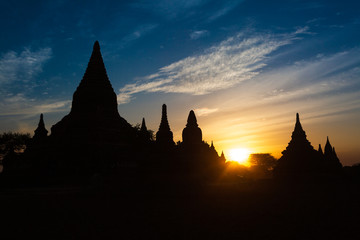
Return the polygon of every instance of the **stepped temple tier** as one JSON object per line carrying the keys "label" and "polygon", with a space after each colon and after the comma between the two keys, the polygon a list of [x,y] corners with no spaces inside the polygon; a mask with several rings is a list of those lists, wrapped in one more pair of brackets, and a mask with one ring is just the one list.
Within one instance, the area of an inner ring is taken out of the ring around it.
{"label": "stepped temple tier", "polygon": [[300,122],[299,114],[297,112],[295,127],[288,145],[282,153],[282,157],[278,161],[277,165],[274,170],[274,176],[278,178],[295,179],[310,179],[326,177],[331,177],[339,175],[342,167],[337,157],[328,140],[325,149],[325,154],[322,153],[321,145],[319,145],[319,149],[315,150],[311,144],[307,139],[305,131],[304,131]]}

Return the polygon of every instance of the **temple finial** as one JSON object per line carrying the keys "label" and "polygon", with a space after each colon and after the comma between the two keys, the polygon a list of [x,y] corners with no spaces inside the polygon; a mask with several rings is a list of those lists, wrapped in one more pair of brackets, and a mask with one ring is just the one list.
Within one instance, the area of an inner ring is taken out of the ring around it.
{"label": "temple finial", "polygon": [[98,41],[95,41],[95,42],[93,46],[93,50],[100,50],[100,45]]}
{"label": "temple finial", "polygon": [[145,122],[145,118],[143,118],[142,121],[141,129],[139,130],[143,131],[147,131],[146,123]]}
{"label": "temple finial", "polygon": [[191,110],[188,117],[187,121],[187,125],[185,125],[190,127],[192,127],[190,126],[196,127],[198,126],[197,121],[195,114],[193,110]]}
{"label": "temple finial", "polygon": [[299,117],[299,113],[296,113],[296,121],[297,123],[300,122]]}

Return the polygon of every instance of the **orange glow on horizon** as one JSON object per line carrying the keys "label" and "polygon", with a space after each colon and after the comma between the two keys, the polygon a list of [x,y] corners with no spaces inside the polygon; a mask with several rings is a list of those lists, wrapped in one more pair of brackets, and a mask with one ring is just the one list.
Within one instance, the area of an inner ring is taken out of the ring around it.
{"label": "orange glow on horizon", "polygon": [[233,161],[238,163],[242,165],[248,166],[250,165],[248,161],[249,157],[251,153],[251,152],[249,149],[245,148],[232,148],[234,149],[229,149],[228,154],[228,160],[226,161]]}

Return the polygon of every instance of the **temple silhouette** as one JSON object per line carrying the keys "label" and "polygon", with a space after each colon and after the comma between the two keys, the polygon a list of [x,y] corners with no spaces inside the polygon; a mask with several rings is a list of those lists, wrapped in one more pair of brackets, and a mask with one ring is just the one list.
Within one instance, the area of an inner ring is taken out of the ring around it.
{"label": "temple silhouette", "polygon": [[321,146],[316,151],[308,140],[306,134],[301,125],[299,115],[297,112],[295,126],[289,144],[283,152],[281,157],[278,161],[274,171],[274,177],[282,179],[296,179],[294,180],[307,179],[312,180],[315,178],[324,178],[341,176],[342,171],[342,165],[339,160],[334,149],[331,145],[328,137],[325,147],[325,151],[323,154]]}
{"label": "temple silhouette", "polygon": [[24,154],[27,162],[31,162],[31,171],[40,176],[72,176],[131,172],[137,169],[141,175],[150,176],[176,175],[179,179],[191,175],[205,175],[214,177],[221,169],[225,162],[225,155],[219,156],[213,144],[211,146],[202,140],[202,133],[198,125],[194,111],[190,111],[187,123],[183,131],[183,142],[176,146],[167,116],[167,105],[163,104],[160,124],[154,141],[152,132],[147,129],[144,117],[140,128],[133,127],[123,118],[119,115],[116,95],[109,80],[101,54],[99,42],[96,41],[85,73],[79,85],[74,93],[70,113],[65,116],[58,122],[51,127],[51,133],[48,137],[43,114],[40,115],[40,119],[31,144]]}
{"label": "temple silhouette", "polygon": [[[5,169],[7,174],[19,172],[30,174],[39,178],[56,176],[61,177],[67,176],[88,177],[96,175],[120,175],[132,178],[154,179],[182,181],[186,180],[205,181],[215,179],[222,174],[226,167],[226,159],[223,151],[219,157],[212,141],[210,145],[202,139],[202,131],[197,121],[194,110],[190,110],[185,127],[182,132],[182,142],[175,143],[168,119],[166,103],[162,105],[160,122],[158,130],[154,136],[153,131],[147,129],[144,117],[141,125],[133,126],[120,116],[118,110],[117,97],[109,80],[101,54],[99,42],[96,41],[84,75],[74,93],[70,112],[58,122],[52,126],[50,136],[46,128],[43,114],[40,115],[40,119],[31,142],[27,147],[21,159],[16,161],[21,164]],[[300,122],[299,114],[296,114],[296,124],[289,143],[273,171],[274,177],[278,179],[294,179],[335,178],[342,175],[342,166],[328,137],[323,151],[320,144],[317,151],[308,140]]]}

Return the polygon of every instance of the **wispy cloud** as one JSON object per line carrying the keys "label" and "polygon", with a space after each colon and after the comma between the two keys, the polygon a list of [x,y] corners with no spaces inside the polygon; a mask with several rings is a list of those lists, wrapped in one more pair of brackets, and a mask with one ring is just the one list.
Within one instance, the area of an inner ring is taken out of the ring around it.
{"label": "wispy cloud", "polygon": [[205,116],[209,115],[218,111],[218,108],[198,108],[194,110],[197,116]]}
{"label": "wispy cloud", "polygon": [[125,45],[132,41],[133,41],[140,38],[145,35],[152,31],[154,29],[159,25],[156,24],[146,24],[138,26],[132,33],[131,33],[126,36],[122,39],[123,45]]}
{"label": "wispy cloud", "polygon": [[194,31],[190,34],[190,38],[193,40],[195,40],[208,35],[210,33],[206,30],[196,30],[198,31]]}
{"label": "wispy cloud", "polygon": [[1,113],[0,111],[0,116],[9,116],[18,115],[31,116],[38,115],[39,113],[62,112],[68,111],[70,108],[71,100],[53,100],[41,101],[34,98],[30,98],[21,93],[14,95],[9,95],[2,99],[0,103]]}
{"label": "wispy cloud", "polygon": [[0,61],[0,84],[9,83],[15,81],[28,81],[36,75],[42,71],[44,63],[48,61],[52,56],[52,48],[42,48],[36,51],[33,51],[26,47],[22,52],[18,53],[14,51],[9,51],[1,56]]}
{"label": "wispy cloud", "polygon": [[209,22],[211,22],[219,18],[220,17],[225,15],[232,10],[239,4],[244,1],[242,0],[236,0],[232,1],[226,1],[226,4],[221,8],[211,15],[208,19]]}
{"label": "wispy cloud", "polygon": [[[38,84],[35,80],[39,73],[43,71],[44,64],[52,57],[52,48],[42,48],[36,51],[33,51],[29,48],[25,48],[24,50],[18,53],[14,51],[9,51],[1,56],[0,61],[0,116],[5,116],[20,115],[29,116],[36,115],[42,112],[54,112],[68,110],[70,101],[64,101],[52,100],[46,101],[40,100],[35,97],[30,97],[31,86]],[[12,90],[16,86],[17,92]]]}
{"label": "wispy cloud", "polygon": [[243,81],[251,79],[260,73],[261,69],[266,65],[267,56],[282,46],[289,44],[297,38],[298,32],[280,35],[262,34],[256,34],[250,37],[241,33],[227,39],[203,52],[202,54],[186,58],[159,69],[157,73],[144,77],[142,80],[132,84],[128,84],[119,90],[118,101],[120,104],[129,102],[133,94],[143,92],[185,93],[195,95],[204,95],[216,91],[232,87]]}

